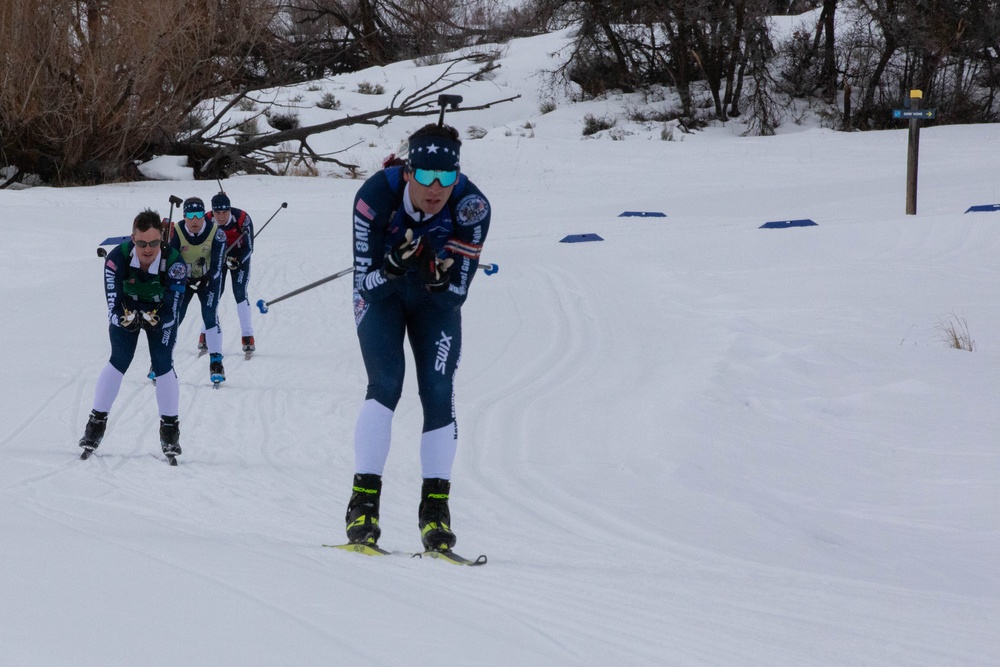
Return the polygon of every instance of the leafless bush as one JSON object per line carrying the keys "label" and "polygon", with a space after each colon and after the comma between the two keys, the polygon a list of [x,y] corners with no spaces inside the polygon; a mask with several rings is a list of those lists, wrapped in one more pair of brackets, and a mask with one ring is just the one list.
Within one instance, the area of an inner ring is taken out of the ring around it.
{"label": "leafless bush", "polygon": [[316,106],[323,109],[332,110],[337,110],[341,108],[341,102],[337,99],[333,93],[326,92],[322,97],[321,100],[316,103]]}
{"label": "leafless bush", "polygon": [[285,113],[279,112],[270,114],[268,118],[268,124],[276,130],[281,131],[291,130],[299,127],[300,123],[298,115],[291,113]]}
{"label": "leafless bush", "polygon": [[145,0],[141,2],[108,2],[69,0],[4,0],[0,5],[0,148],[7,162],[55,183],[91,182],[134,177],[132,161],[150,152],[154,146],[170,143],[201,99],[227,91],[243,65],[249,50],[264,39],[270,17],[268,0],[225,0],[209,3],[178,3],[173,0]]}
{"label": "leafless bush", "polygon": [[589,136],[601,131],[612,128],[616,125],[617,119],[612,116],[604,116],[598,117],[589,113],[584,116],[584,127],[582,132],[583,136]]}
{"label": "leafless bush", "polygon": [[357,93],[368,95],[380,95],[385,93],[384,86],[366,81],[358,82],[357,89]]}
{"label": "leafless bush", "polygon": [[237,139],[242,142],[246,142],[255,138],[260,134],[258,122],[256,118],[252,118],[241,123],[236,127],[237,135]]}
{"label": "leafless bush", "polygon": [[630,107],[626,110],[626,117],[633,122],[642,123],[654,122],[663,123],[678,119],[682,116],[680,109],[665,107],[657,109]]}

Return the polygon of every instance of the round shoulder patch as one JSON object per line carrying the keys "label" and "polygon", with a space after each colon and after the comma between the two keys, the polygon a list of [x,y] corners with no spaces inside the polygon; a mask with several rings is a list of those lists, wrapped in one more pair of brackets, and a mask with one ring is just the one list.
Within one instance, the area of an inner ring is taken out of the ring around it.
{"label": "round shoulder patch", "polygon": [[458,223],[462,226],[472,226],[480,222],[485,219],[489,212],[489,206],[487,202],[481,195],[475,194],[471,194],[461,199],[456,208]]}
{"label": "round shoulder patch", "polygon": [[177,280],[185,279],[187,276],[187,266],[182,262],[175,262],[169,267],[168,272],[169,279]]}
{"label": "round shoulder patch", "polygon": [[225,233],[221,227],[218,227],[215,236],[215,240],[224,242],[226,239]]}

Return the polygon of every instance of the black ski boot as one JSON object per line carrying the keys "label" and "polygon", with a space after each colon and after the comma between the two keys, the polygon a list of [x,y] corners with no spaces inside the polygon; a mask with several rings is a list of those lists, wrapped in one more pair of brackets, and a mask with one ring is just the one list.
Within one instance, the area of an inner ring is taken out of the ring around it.
{"label": "black ski boot", "polygon": [[159,431],[162,451],[168,458],[173,466],[175,463],[175,457],[183,453],[179,444],[179,422],[177,416],[161,416],[160,427]]}
{"label": "black ski boot", "polygon": [[214,386],[218,387],[221,382],[225,381],[226,378],[223,363],[223,355],[220,353],[212,353],[210,356],[210,379]]}
{"label": "black ski boot", "polygon": [[349,543],[375,544],[380,537],[379,516],[379,503],[382,484],[381,476],[373,474],[355,474],[353,480],[353,491],[348,506],[345,519],[347,536]]}
{"label": "black ski boot", "polygon": [[78,445],[84,450],[81,455],[81,459],[87,459],[90,455],[100,444],[104,436],[106,428],[108,413],[92,410],[85,428],[85,432]]}
{"label": "black ski boot", "polygon": [[448,480],[436,478],[425,478],[422,485],[421,500],[419,507],[419,526],[424,547],[428,550],[435,551],[448,551],[455,545],[456,537],[450,526],[450,514],[448,503],[450,484]]}

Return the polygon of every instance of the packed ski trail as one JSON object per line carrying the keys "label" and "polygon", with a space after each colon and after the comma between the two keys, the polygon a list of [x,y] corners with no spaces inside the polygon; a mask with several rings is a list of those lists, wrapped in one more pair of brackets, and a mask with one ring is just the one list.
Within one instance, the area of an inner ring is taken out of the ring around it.
{"label": "packed ski trail", "polygon": [[[1000,454],[995,445],[1000,319],[1000,214],[963,214],[968,205],[1000,201],[1000,125],[928,128],[923,134],[919,216],[903,216],[904,131],[848,134],[799,127],[765,140],[716,126],[672,143],[638,135],[622,141],[580,139],[579,119],[615,100],[569,105],[538,117],[537,97],[455,122],[499,128],[463,146],[463,168],[487,192],[496,213],[482,259],[502,267],[495,276],[477,275],[463,313],[464,339],[456,400],[460,442],[451,492],[458,554],[490,556],[485,567],[461,568],[426,559],[366,558],[320,546],[342,542],[353,460],[352,436],[366,381],[354,330],[350,275],[254,313],[256,353],[245,361],[232,294],[224,293],[221,310],[227,380],[213,391],[206,357],[197,357],[197,316],[182,324],[176,349],[183,454],[176,469],[163,464],[145,346],[141,342],[95,455],[81,462],[77,445],[108,348],[101,269],[93,244],[126,229],[135,213],[150,205],[165,214],[169,195],[212,195],[214,182],[173,181],[0,192],[8,232],[0,254],[3,421],[0,427],[0,652],[13,664],[314,664],[323,663],[507,665],[765,665],[984,666],[999,663]],[[351,266],[349,211],[359,180],[241,176],[224,182],[234,204],[265,216],[289,202],[256,242],[250,300],[270,299]],[[417,551],[420,408],[411,366],[395,420],[383,494],[381,546]],[[526,87],[527,62],[552,44],[528,39],[510,47],[508,72],[488,85]],[[975,353],[949,349],[941,340],[940,323],[964,317],[975,335]],[[365,165],[375,165],[407,130],[390,127],[366,136]],[[759,230],[765,220],[814,218],[812,229]],[[666,218],[618,219],[622,210],[664,210]],[[603,243],[560,244],[573,233],[600,233]],[[414,70],[399,67],[384,74],[404,81]],[[534,135],[518,132],[530,117]]]}

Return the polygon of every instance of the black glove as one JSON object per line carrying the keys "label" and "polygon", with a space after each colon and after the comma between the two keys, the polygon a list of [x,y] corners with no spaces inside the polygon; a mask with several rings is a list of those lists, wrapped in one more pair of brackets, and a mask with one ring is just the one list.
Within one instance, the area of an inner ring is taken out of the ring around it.
{"label": "black glove", "polygon": [[419,265],[419,269],[427,289],[432,292],[442,292],[447,290],[450,282],[450,269],[454,261],[451,257],[444,260],[440,260],[429,246],[421,254],[421,260]]}
{"label": "black glove", "polygon": [[123,314],[118,319],[118,325],[127,331],[137,331],[140,326],[140,318],[137,311],[132,311],[123,307]]}
{"label": "black glove", "polygon": [[[187,283],[189,288],[197,292],[208,281],[207,268],[207,264],[204,257],[199,257],[195,263],[195,265],[190,268]],[[196,278],[193,276],[196,271],[200,275]]]}
{"label": "black glove", "polygon": [[158,313],[158,308],[151,311],[139,311],[139,324],[145,329],[151,329],[157,326],[160,320]]}
{"label": "black glove", "polygon": [[391,278],[404,275],[409,269],[417,267],[420,260],[421,238],[413,240],[413,231],[407,228],[403,241],[397,246],[393,248],[386,254],[383,269],[387,276]]}
{"label": "black glove", "polygon": [[238,269],[240,263],[238,259],[234,256],[228,256],[226,259],[226,264],[227,268],[234,271]]}

